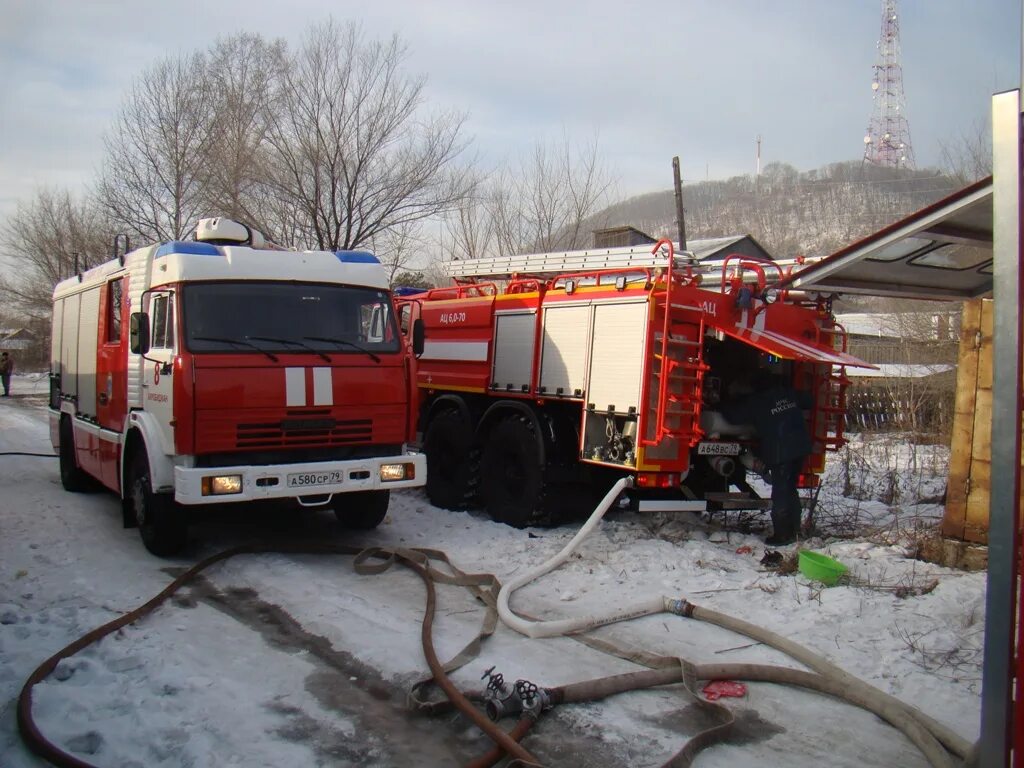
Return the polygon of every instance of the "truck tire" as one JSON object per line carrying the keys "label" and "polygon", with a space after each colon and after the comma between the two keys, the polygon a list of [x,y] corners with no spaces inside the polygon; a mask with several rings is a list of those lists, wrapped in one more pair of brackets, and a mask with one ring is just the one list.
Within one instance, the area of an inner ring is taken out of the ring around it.
{"label": "truck tire", "polygon": [[91,479],[77,464],[72,424],[69,417],[65,416],[61,418],[59,429],[59,463],[61,483],[64,489],[70,492],[84,492],[90,490],[94,487]]}
{"label": "truck tire", "polygon": [[132,459],[126,484],[127,494],[126,499],[132,516],[138,526],[143,543],[149,552],[160,557],[172,556],[183,548],[187,539],[187,524],[184,513],[169,494],[153,493],[147,456],[141,448]]}
{"label": "truck tire", "polygon": [[544,499],[544,472],[537,455],[537,441],[532,424],[523,416],[511,416],[498,423],[489,435],[483,450],[481,466],[481,494],[486,510],[492,519],[518,528],[530,525],[541,515]]}
{"label": "truck tire", "polygon": [[335,494],[331,503],[338,522],[344,527],[356,530],[370,530],[377,527],[385,518],[389,504],[390,490],[376,490]]}
{"label": "truck tire", "polygon": [[427,461],[426,493],[431,503],[436,506],[452,510],[464,509],[471,502],[475,484],[476,460],[471,425],[454,410],[445,410],[435,416],[428,425],[424,439],[424,451]]}

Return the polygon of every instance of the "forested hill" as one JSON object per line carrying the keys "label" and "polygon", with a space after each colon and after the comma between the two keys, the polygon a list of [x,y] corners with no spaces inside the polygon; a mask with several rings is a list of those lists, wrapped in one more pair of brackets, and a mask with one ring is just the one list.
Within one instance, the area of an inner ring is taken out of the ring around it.
{"label": "forested hill", "polygon": [[[767,164],[760,176],[738,176],[727,180],[684,183],[683,193],[688,239],[747,234],[754,236],[776,258],[789,258],[796,255],[823,256],[957,190],[961,185],[937,170],[901,171],[870,166],[857,161],[833,164],[820,169],[802,172],[784,163]],[[596,217],[601,226],[631,225],[653,236],[678,239],[674,195],[671,189],[634,197],[606,209]]]}

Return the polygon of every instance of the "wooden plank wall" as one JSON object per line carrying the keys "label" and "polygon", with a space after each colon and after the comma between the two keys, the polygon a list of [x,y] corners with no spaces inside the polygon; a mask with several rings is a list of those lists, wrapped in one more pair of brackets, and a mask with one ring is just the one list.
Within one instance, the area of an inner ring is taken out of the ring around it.
{"label": "wooden plank wall", "polygon": [[964,541],[987,544],[989,517],[991,471],[992,353],[993,312],[991,300],[973,300],[965,303],[962,316],[954,418],[952,434],[946,507],[942,527],[943,536],[960,539]]}

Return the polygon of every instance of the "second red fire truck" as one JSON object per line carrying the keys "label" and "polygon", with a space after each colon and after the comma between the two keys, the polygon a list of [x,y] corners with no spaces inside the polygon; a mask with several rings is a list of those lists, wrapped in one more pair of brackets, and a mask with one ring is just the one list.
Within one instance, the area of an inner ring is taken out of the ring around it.
{"label": "second red fire truck", "polygon": [[692,508],[702,508],[707,499],[752,495],[745,473],[757,464],[751,449],[757,437],[725,421],[717,410],[734,386],[765,367],[814,396],[808,424],[815,444],[799,482],[813,488],[824,468],[826,451],[842,445],[847,366],[872,367],[846,353],[846,334],[834,321],[828,296],[803,296],[773,287],[793,268],[744,256],[731,256],[714,265],[699,264],[687,255],[674,256],[672,244],[664,240],[654,247],[625,248],[455,261],[447,265],[457,284],[403,299],[402,313],[425,323],[425,348],[416,365],[423,447],[428,461],[427,491],[433,504],[452,509],[480,502],[494,519],[519,526],[537,522],[627,473],[634,475],[636,487],[649,495],[689,500]]}

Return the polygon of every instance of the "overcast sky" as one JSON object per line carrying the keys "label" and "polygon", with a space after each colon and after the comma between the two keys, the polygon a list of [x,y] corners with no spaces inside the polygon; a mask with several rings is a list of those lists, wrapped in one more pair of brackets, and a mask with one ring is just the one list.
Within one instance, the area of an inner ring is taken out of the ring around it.
{"label": "overcast sky", "polygon": [[[755,137],[762,136],[762,162],[787,161],[802,170],[860,157],[871,110],[871,83],[881,19],[881,2],[874,0],[749,0],[585,1],[329,0],[245,1],[0,0],[0,220],[42,185],[85,190],[103,159],[103,139],[133,78],[159,58],[202,49],[218,37],[245,30],[297,43],[308,26],[328,18],[360,20],[371,37],[399,34],[409,45],[409,71],[428,76],[427,97],[432,105],[466,111],[468,135],[481,159],[494,166],[541,141],[567,137],[584,144],[597,137],[603,159],[619,179],[619,193],[629,195],[671,187],[671,156],[681,155],[685,181],[755,172]],[[940,141],[948,141],[987,119],[992,93],[1020,86],[1020,0],[901,0],[900,17],[906,106],[918,167],[938,165]]]}

